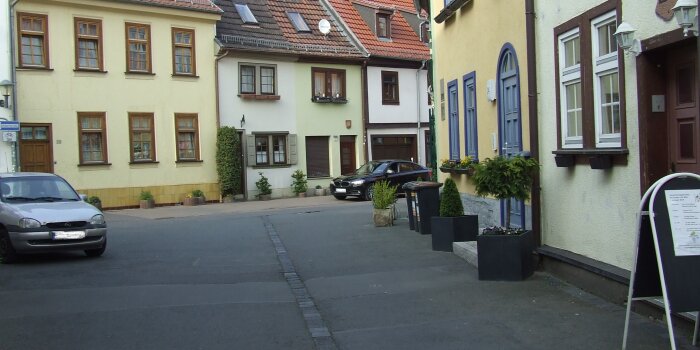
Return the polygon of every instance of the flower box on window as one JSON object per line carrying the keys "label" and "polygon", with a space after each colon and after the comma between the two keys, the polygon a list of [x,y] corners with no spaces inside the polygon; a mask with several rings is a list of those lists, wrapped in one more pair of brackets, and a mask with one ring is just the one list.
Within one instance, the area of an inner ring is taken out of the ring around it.
{"label": "flower box on window", "polygon": [[575,158],[574,155],[555,155],[555,160],[557,168],[558,167],[569,167],[574,166],[575,162]]}

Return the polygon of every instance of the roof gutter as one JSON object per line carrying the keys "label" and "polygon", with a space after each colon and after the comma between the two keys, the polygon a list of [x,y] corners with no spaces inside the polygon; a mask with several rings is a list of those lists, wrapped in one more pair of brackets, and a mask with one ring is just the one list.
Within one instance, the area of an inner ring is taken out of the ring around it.
{"label": "roof gutter", "polygon": [[[416,70],[416,101],[417,109],[416,107],[417,114],[416,145],[416,149],[420,151],[421,139],[421,107],[420,109],[422,99],[421,94],[422,90],[420,84],[420,74],[422,70],[426,67],[427,60],[422,60],[420,68]],[[422,157],[421,156],[421,152],[417,151],[417,159],[416,163],[421,164]]]}
{"label": "roof gutter", "polygon": [[[538,96],[537,83],[536,56],[535,11],[534,0],[525,0],[526,30],[526,39],[528,86],[528,112],[531,154],[533,158],[539,159],[538,116],[537,94]],[[536,247],[542,246],[541,221],[541,202],[540,179],[540,171],[535,173],[533,181],[531,197],[532,223],[532,228],[535,238]]]}

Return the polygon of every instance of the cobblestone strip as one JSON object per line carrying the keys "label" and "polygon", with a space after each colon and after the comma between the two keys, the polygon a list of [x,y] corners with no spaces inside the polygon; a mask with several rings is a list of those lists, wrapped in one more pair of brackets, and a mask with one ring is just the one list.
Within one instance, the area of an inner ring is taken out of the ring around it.
{"label": "cobblestone strip", "polygon": [[298,275],[289,255],[274,226],[270,221],[268,216],[264,216],[263,221],[269,237],[273,244],[285,278],[295,297],[298,305],[303,315],[308,330],[315,344],[316,349],[321,350],[336,350],[337,347],[330,333],[304,283]]}

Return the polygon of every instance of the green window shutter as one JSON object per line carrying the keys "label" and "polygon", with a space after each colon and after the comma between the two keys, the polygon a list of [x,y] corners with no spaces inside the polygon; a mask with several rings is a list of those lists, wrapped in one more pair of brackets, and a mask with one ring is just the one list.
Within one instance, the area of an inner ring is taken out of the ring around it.
{"label": "green window shutter", "polygon": [[255,135],[246,135],[246,141],[247,139],[246,145],[247,153],[246,151],[248,167],[251,167],[256,165],[256,156],[255,139]]}
{"label": "green window shutter", "polygon": [[298,163],[297,142],[297,135],[295,134],[290,134],[289,136],[288,134],[289,154],[289,161],[291,165],[294,165]]}

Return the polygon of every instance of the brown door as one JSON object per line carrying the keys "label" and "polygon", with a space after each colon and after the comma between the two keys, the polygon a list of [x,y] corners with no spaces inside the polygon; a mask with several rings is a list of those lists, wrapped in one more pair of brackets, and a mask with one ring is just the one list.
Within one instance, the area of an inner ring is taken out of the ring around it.
{"label": "brown door", "polygon": [[340,136],[341,170],[341,174],[348,174],[353,172],[357,169],[355,158],[356,158],[355,147],[355,136]]}
{"label": "brown door", "polygon": [[22,123],[20,134],[20,170],[24,172],[53,172],[53,164],[51,144],[51,124],[32,124]]}
{"label": "brown door", "polygon": [[697,68],[697,51],[695,45],[688,45],[669,52],[668,57],[667,71],[668,83],[668,99],[667,104],[668,108],[669,156],[671,172],[690,172],[700,174],[700,163],[698,159],[700,152],[700,144],[699,140],[700,130],[700,123],[698,109],[698,80],[696,76]]}

